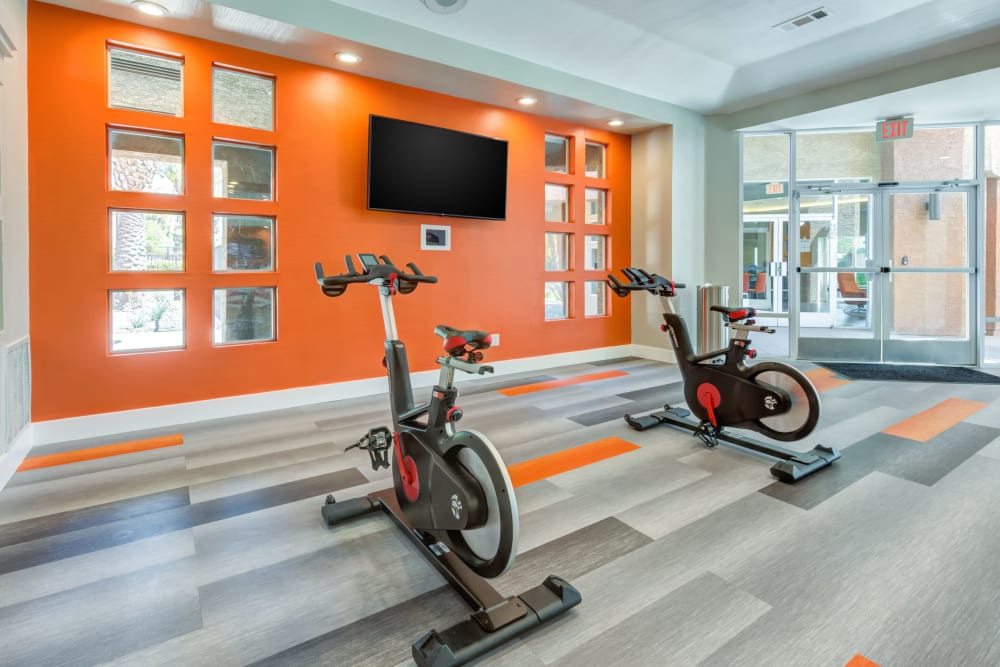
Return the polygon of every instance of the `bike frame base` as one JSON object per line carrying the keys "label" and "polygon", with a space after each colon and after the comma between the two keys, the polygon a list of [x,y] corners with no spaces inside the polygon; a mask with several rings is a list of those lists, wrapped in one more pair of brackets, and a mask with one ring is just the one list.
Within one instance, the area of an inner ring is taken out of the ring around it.
{"label": "bike frame base", "polygon": [[[743,437],[722,432],[717,435],[718,440],[734,447],[750,450],[772,458],[781,459],[769,469],[771,474],[780,481],[787,483],[793,483],[826,467],[842,457],[840,451],[823,445],[818,445],[809,451],[801,452]],[[664,410],[637,417],[626,415],[625,419],[630,428],[641,431],[658,425],[669,425],[696,433],[700,426],[695,420],[687,418],[691,411],[684,409],[665,406]]]}
{"label": "bike frame base", "polygon": [[335,502],[329,495],[321,512],[328,525],[332,526],[354,517],[380,510],[387,514],[417,548],[421,555],[431,563],[463,598],[473,611],[468,618],[442,631],[431,630],[412,645],[412,656],[418,667],[447,667],[464,664],[483,655],[522,634],[560,615],[581,601],[580,593],[566,581],[556,576],[550,576],[540,585],[516,596],[505,598],[484,579],[471,570],[457,555],[435,537],[410,525],[404,517],[396,499],[394,489],[390,488],[364,497]]}

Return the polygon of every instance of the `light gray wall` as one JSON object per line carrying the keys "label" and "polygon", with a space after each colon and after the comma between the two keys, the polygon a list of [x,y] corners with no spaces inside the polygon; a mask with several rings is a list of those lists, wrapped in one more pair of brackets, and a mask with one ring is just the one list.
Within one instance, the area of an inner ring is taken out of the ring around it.
{"label": "light gray wall", "polygon": [[[27,445],[22,448],[19,444],[28,439],[30,432],[22,432],[21,437],[12,443],[6,443],[5,405],[13,398],[8,395],[3,360],[7,346],[28,336],[28,196],[27,173],[27,48],[26,30],[27,13],[26,0],[4,0],[0,5],[0,26],[9,38],[13,56],[0,58],[0,219],[3,223],[2,275],[3,327],[0,333],[0,401],[0,489],[13,471],[11,458],[4,455],[11,444],[18,444],[17,449],[26,451]],[[27,402],[28,396],[12,397]]]}
{"label": "light gray wall", "polygon": [[705,202],[705,282],[717,285],[729,285],[730,305],[738,305],[742,278],[739,266],[740,238],[739,193],[740,183],[739,134],[723,127],[709,118],[705,124],[705,180],[709,187]]}

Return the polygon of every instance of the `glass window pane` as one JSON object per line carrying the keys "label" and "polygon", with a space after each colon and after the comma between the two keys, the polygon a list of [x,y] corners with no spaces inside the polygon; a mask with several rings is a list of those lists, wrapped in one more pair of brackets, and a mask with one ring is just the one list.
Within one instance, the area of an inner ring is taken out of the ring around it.
{"label": "glass window pane", "polygon": [[745,182],[762,182],[775,181],[784,182],[788,181],[790,158],[790,135],[781,133],[780,134],[744,135],[743,140],[743,178]]}
{"label": "glass window pane", "polygon": [[161,289],[157,290],[113,290],[109,292],[111,319],[111,352],[128,352],[148,350],[177,349],[185,347],[185,291],[180,289]]}
{"label": "glass window pane", "polygon": [[110,167],[110,186],[111,190],[170,194],[183,194],[183,138],[149,133],[111,129],[108,134],[111,154]]}
{"label": "glass window pane", "polygon": [[605,145],[587,142],[585,146],[585,175],[590,177],[605,178]]}
{"label": "glass window pane", "polygon": [[585,247],[584,270],[598,270],[603,271],[606,267],[607,245],[607,237],[602,235],[585,235]]}
{"label": "glass window pane", "polygon": [[585,223],[603,225],[606,221],[606,190],[587,188],[585,193],[586,201],[585,200],[586,210]]}
{"label": "glass window pane", "polygon": [[802,181],[877,182],[882,169],[881,162],[882,151],[876,143],[873,129],[864,131],[801,133],[796,135],[796,179]]}
{"label": "glass window pane", "polygon": [[584,283],[585,295],[585,316],[589,317],[596,316],[603,316],[607,314],[606,307],[606,299],[607,289],[604,281],[587,281]]}
{"label": "glass window pane", "polygon": [[111,271],[185,271],[184,215],[179,213],[131,210],[111,210]]}
{"label": "glass window pane", "polygon": [[782,313],[788,312],[788,246],[787,242],[789,213],[790,134],[743,135],[743,183],[742,294],[741,304],[758,310]]}
{"label": "glass window pane", "polygon": [[545,320],[559,320],[568,318],[568,282],[545,282]]}
{"label": "glass window pane", "polygon": [[975,128],[971,126],[937,128],[915,128],[911,138],[880,143],[884,154],[881,181],[913,182],[922,181],[966,180],[975,178]]}
{"label": "glass window pane", "polygon": [[565,271],[569,269],[569,239],[570,235],[563,233],[545,233],[545,271]]}
{"label": "glass window pane", "polygon": [[178,116],[182,114],[182,60],[113,47],[108,49],[108,75],[109,107]]}
{"label": "glass window pane", "polygon": [[545,167],[546,171],[562,173],[568,173],[568,152],[569,142],[568,138],[550,135],[545,135]]}
{"label": "glass window pane", "polygon": [[[987,318],[1000,318],[1000,247],[1000,225],[997,220],[1000,216],[1000,125],[987,125],[985,129],[985,196],[986,200],[985,213],[985,278],[984,282],[985,294],[985,314]],[[992,322],[987,325],[987,337],[986,342],[988,352],[994,344],[993,348],[1000,356],[1000,325]],[[991,344],[993,336],[996,342]]]}
{"label": "glass window pane", "polygon": [[215,215],[214,220],[213,243],[213,271],[274,271],[274,219],[269,217],[224,215]]}
{"label": "glass window pane", "polygon": [[273,150],[270,148],[218,142],[213,142],[213,197],[261,200],[273,200]]}
{"label": "glass window pane", "polygon": [[213,343],[220,344],[274,340],[275,287],[250,287],[248,288],[231,288],[214,290],[214,312]]}
{"label": "glass window pane", "polygon": [[545,184],[545,220],[551,222],[568,222],[569,200],[569,187],[563,185]]}
{"label": "glass window pane", "polygon": [[267,130],[273,130],[274,109],[274,79],[267,77],[216,67],[213,70],[213,122]]}
{"label": "glass window pane", "polygon": [[989,319],[985,324],[984,350],[983,359],[984,363],[989,364],[996,364],[1000,363],[1000,323],[995,319]]}

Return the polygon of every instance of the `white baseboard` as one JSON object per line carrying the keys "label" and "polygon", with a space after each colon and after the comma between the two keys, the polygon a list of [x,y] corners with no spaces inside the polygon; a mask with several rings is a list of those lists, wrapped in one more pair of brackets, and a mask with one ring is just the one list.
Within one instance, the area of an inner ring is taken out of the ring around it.
{"label": "white baseboard", "polygon": [[632,345],[633,350],[632,355],[641,358],[669,363],[676,363],[676,358],[674,352],[668,349],[642,345]]}
{"label": "white baseboard", "polygon": [[34,426],[29,423],[14,440],[9,450],[4,454],[0,455],[0,490],[2,490],[16,471],[26,457],[33,444]]}
{"label": "white baseboard", "polygon": [[[87,438],[95,438],[134,431],[165,428],[215,419],[241,416],[260,412],[299,407],[349,398],[386,393],[388,388],[386,377],[382,376],[345,382],[139,409],[33,423],[35,446]],[[530,372],[580,363],[608,360],[628,356],[639,356],[652,359],[657,357],[637,352],[634,345],[619,346],[492,362],[495,374],[469,382],[522,372]],[[414,388],[431,387],[437,380],[440,372],[434,370],[412,373],[411,382]],[[643,348],[655,352],[657,348]]]}

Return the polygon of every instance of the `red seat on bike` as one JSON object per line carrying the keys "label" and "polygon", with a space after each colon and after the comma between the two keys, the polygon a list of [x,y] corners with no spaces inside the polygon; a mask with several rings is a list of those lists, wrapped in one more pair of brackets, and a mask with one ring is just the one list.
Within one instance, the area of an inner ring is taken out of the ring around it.
{"label": "red seat on bike", "polygon": [[713,305],[709,310],[722,313],[727,322],[733,323],[745,319],[754,317],[757,311],[753,308],[744,307],[732,308],[723,306]]}
{"label": "red seat on bike", "polygon": [[490,334],[484,331],[472,330],[461,330],[444,325],[438,325],[434,330],[435,334],[442,337],[444,349],[450,356],[457,357],[472,351],[489,348],[492,342]]}

